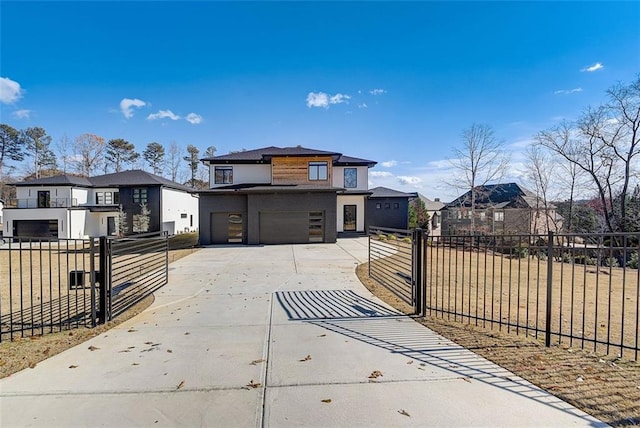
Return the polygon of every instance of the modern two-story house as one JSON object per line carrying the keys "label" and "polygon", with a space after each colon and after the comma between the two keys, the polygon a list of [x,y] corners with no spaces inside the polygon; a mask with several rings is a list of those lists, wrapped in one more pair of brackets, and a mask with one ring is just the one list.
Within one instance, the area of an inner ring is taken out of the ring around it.
{"label": "modern two-story house", "polygon": [[374,166],[377,162],[346,156],[340,153],[297,147],[269,147],[200,159],[210,170],[210,189],[200,192],[200,244],[225,244],[229,243],[262,244],[323,242],[335,242],[340,232],[364,232],[366,201],[368,194],[368,169]]}
{"label": "modern two-story house", "polygon": [[[100,236],[126,235],[145,232],[166,231],[170,234],[198,230],[198,195],[187,187],[141,170],[132,170],[88,178],[69,175],[62,175],[31,180],[16,183],[16,199],[5,206],[3,222],[5,236],[16,236],[50,238],[82,238]],[[141,221],[143,204],[149,210],[145,220]]]}

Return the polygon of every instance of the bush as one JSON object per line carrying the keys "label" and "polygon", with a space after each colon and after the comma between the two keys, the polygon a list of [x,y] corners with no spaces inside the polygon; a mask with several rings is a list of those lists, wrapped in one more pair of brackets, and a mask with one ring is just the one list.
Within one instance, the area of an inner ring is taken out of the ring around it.
{"label": "bush", "polygon": [[391,234],[388,236],[389,240],[397,240],[397,237],[395,235]]}
{"label": "bush", "polygon": [[520,258],[524,258],[528,257],[529,253],[529,248],[523,245],[519,244],[517,246],[513,248],[511,254],[516,257]]}
{"label": "bush", "polygon": [[406,243],[411,243],[412,241],[410,237],[405,237],[401,240]]}
{"label": "bush", "polygon": [[383,234],[379,234],[381,235],[378,235],[378,240],[382,241],[386,241],[387,239],[387,235]]}
{"label": "bush", "polygon": [[639,256],[638,252],[632,252],[629,259],[626,263],[626,267],[633,269],[638,269],[639,261]]}
{"label": "bush", "polygon": [[605,259],[604,258],[603,265],[611,268],[615,267],[619,267],[619,263],[617,259],[614,257],[609,257]]}

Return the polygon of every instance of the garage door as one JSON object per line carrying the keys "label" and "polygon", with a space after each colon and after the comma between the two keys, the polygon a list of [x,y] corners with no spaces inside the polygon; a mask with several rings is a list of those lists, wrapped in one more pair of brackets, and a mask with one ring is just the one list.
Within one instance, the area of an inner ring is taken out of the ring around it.
{"label": "garage door", "polygon": [[14,236],[27,237],[40,237],[49,238],[53,237],[58,238],[58,220],[17,220],[13,222],[14,230],[13,232]]}
{"label": "garage door", "polygon": [[260,243],[265,244],[298,243],[305,243],[309,242],[309,212],[260,212]]}

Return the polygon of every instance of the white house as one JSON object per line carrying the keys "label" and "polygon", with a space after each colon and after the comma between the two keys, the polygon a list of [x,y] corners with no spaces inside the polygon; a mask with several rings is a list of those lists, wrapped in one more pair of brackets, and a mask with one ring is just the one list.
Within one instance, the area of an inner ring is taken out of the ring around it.
{"label": "white house", "polygon": [[[133,170],[88,178],[65,175],[37,179],[16,183],[16,199],[5,206],[3,223],[5,236],[80,238],[159,231],[166,231],[171,234],[198,230],[198,195],[191,189],[161,177],[139,170]],[[144,222],[139,221],[143,205],[148,209],[148,219]]]}

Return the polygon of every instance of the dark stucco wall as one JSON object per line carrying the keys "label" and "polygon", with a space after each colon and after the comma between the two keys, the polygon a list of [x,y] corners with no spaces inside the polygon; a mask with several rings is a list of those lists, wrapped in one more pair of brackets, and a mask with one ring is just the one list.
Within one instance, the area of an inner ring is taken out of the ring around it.
{"label": "dark stucco wall", "polygon": [[[160,221],[161,213],[161,187],[148,187],[142,186],[138,188],[147,188],[147,206],[150,211],[150,217],[149,232],[161,231]],[[136,214],[140,214],[141,208],[139,203],[133,203],[133,187],[119,187],[119,202],[126,214],[127,220],[127,232],[128,234],[132,233],[133,215]]]}
{"label": "dark stucco wall", "polygon": [[[293,243],[308,242],[309,237],[308,220],[308,213],[320,211],[324,213],[324,242],[336,242],[337,237],[336,224],[336,216],[337,196],[335,192],[299,192],[295,193],[287,192],[279,193],[222,194],[212,194],[202,193],[199,200],[200,236],[200,244],[207,245],[223,242],[213,242],[212,236],[220,238],[220,233],[212,230],[212,222],[222,227],[223,217],[215,214],[234,213],[242,213],[244,221],[246,244],[261,244],[260,236],[261,212],[266,214],[263,219],[268,218],[270,227],[268,243]],[[304,217],[307,227],[302,227]]]}
{"label": "dark stucco wall", "polygon": [[[366,218],[365,220],[367,229],[371,226],[385,227],[399,229],[408,229],[408,198],[395,197],[397,198],[371,198],[367,199]],[[394,208],[394,204],[398,204],[398,208]],[[380,204],[380,208],[377,208],[377,204]]]}

